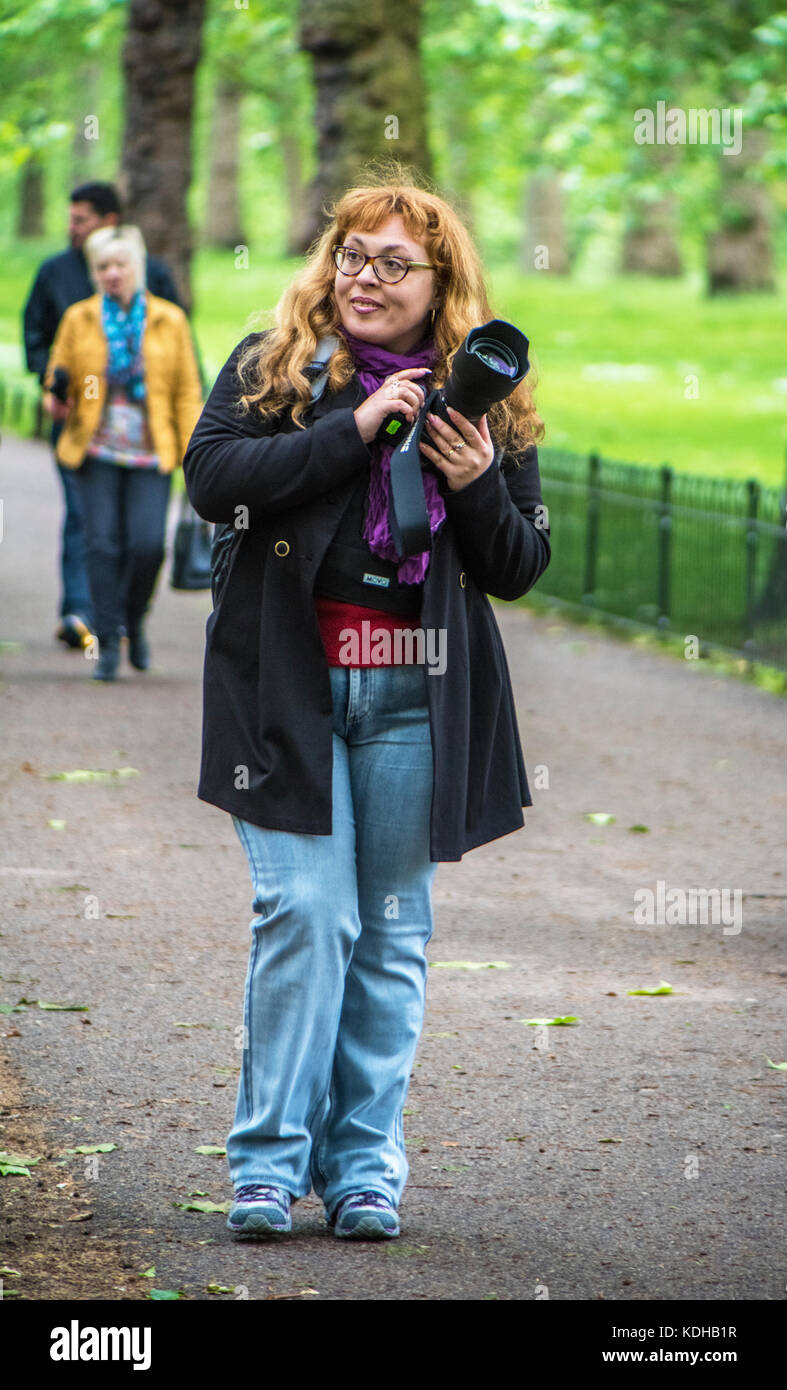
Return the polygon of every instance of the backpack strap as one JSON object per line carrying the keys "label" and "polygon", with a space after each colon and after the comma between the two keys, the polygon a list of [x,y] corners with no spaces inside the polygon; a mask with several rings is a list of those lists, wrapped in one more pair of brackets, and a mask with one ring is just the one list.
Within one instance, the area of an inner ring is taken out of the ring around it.
{"label": "backpack strap", "polygon": [[[235,528],[233,523],[220,523],[215,526],[213,535],[211,557],[212,586],[214,605],[228,572],[233,552],[243,533]],[[316,402],[322,395],[328,380],[330,358],[340,342],[335,335],[328,335],[319,340],[313,359],[304,370],[311,383],[311,392],[312,402]]]}
{"label": "backpack strap", "polygon": [[329,370],[328,366],[330,358],[340,343],[336,335],[328,335],[319,340],[313,360],[305,367],[304,372],[311,381],[311,394],[313,402],[319,399],[323,393],[328,379]]}

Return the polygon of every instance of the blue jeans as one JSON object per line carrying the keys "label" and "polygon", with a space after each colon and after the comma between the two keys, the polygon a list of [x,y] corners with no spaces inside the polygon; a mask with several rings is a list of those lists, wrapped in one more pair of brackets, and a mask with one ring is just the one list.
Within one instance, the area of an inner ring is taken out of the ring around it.
{"label": "blue jeans", "polygon": [[234,1125],[227,1141],[228,1164],[234,1187],[255,1181],[284,1187],[297,1199],[313,1187],[331,1215],[340,1199],[352,1191],[377,1190],[398,1204],[408,1172],[401,1116],[423,1018],[427,966],[424,952],[432,931],[431,887],[436,866],[429,858],[432,751],[423,665],[369,668],[329,667],[333,706],[333,819],[330,837],[264,829],[232,817],[248,858],[255,895],[244,1011],[244,1043]]}
{"label": "blue jeans", "polygon": [[164,558],[167,511],[172,478],[153,468],[124,466],[88,457],[75,473],[84,520],[84,540],[95,630],[101,642],[112,638],[122,625],[130,631],[144,616],[148,608]]}
{"label": "blue jeans", "polygon": [[[92,629],[93,618],[85,555],[84,536],[84,522],[78,486],[74,470],[55,460],[63,489],[64,511],[61,539],[60,567],[61,571],[61,592],[60,617],[72,614],[82,618]],[[51,440],[53,451],[62,430],[62,422],[55,421],[52,428]]]}

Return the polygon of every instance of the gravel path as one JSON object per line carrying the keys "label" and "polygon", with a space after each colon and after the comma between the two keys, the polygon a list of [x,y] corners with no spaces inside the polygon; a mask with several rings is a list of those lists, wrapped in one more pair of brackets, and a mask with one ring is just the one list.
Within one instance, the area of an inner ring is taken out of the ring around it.
{"label": "gravel path", "polygon": [[[39,1158],[29,1177],[0,1177],[10,1234],[2,1249],[6,1288],[22,1298],[144,1299],[151,1287],[182,1291],[189,1299],[416,1300],[776,1300],[784,1297],[781,1215],[784,1074],[768,1066],[787,1057],[778,1004],[787,973],[778,934],[785,915],[784,701],[736,680],[520,609],[498,606],[534,798],[526,829],[438,868],[427,1017],[408,1100],[407,1134],[411,1166],[398,1243],[348,1246],[333,1239],[313,1196],[294,1207],[294,1234],[286,1243],[236,1244],[219,1215],[184,1211],[192,1192],[222,1204],[231,1196],[224,1158],[196,1153],[197,1146],[224,1144],[233,1109],[251,897],[243,856],[227,816],[196,801],[203,631],[210,598],[161,588],[150,627],[155,669],[106,687],[90,680],[88,662],[53,642],[59,497],[48,449],[38,442],[10,440],[3,447],[4,532],[1,552],[2,648],[1,1000],[20,1009],[0,1014],[0,1149]],[[671,889],[740,889],[740,919],[714,925],[636,925],[635,893]],[[48,780],[59,771],[130,768],[136,772],[107,784]],[[522,1019],[576,1015],[576,1026],[533,1029]],[[674,988],[666,997],[630,997],[627,991],[666,981]],[[443,962],[501,962],[506,968],[443,968]],[[88,1005],[89,1011],[44,1010],[35,1001]],[[68,1151],[103,1143],[117,1147],[97,1156]],[[614,824],[591,824],[585,812],[611,813]]]}

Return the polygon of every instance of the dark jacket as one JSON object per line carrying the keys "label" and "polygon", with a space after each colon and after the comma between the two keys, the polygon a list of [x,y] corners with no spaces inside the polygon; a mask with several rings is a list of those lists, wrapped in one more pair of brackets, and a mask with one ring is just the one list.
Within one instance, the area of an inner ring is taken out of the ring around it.
{"label": "dark jacket", "polygon": [[[90,277],[86,260],[82,250],[72,248],[43,262],[38,271],[24,310],[23,321],[27,369],[37,374],[42,383],[57,330],[64,313],[74,303],[93,296],[96,291]],[[146,258],[147,286],[151,293],[182,307],[169,270],[163,262],[149,256]]]}
{"label": "dark jacket", "polygon": [[[307,411],[307,429],[298,429],[285,415],[265,424],[232,410],[239,394],[236,349],[220,373],[191,438],[183,463],[187,490],[198,513],[210,522],[245,522],[207,626],[200,798],[259,826],[312,834],[331,834],[332,706],[328,668],[313,604],[314,577],[353,493],[359,471],[368,470],[370,454],[358,431],[353,412],[365,395],[356,377],[336,395],[328,391]],[[513,698],[502,642],[487,594],[512,601],[529,590],[546,567],[551,552],[546,529],[537,525],[541,495],[536,450],[532,446],[516,459],[505,455],[459,493],[445,493],[446,521],[437,533],[424,585],[421,627],[446,630],[447,665],[444,673],[426,676],[434,763],[430,860],[459,860],[466,851],[523,826],[522,806],[532,805],[517,731]]]}

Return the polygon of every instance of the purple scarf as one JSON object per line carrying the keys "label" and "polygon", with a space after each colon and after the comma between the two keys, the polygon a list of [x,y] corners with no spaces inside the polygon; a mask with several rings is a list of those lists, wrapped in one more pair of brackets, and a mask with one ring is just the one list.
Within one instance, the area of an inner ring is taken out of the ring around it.
{"label": "purple scarf", "polygon": [[[395,446],[374,444],[372,452],[367,512],[364,524],[363,535],[373,553],[386,560],[396,561],[399,557],[392,540],[388,514],[390,491],[390,461]],[[409,355],[398,355],[357,338],[345,330],[341,331],[354,357],[358,378],[367,395],[373,394],[392,373],[411,367],[432,367],[434,359],[434,345],[431,338],[426,339]],[[447,515],[437,476],[431,471],[422,473],[431,533],[435,534]],[[429,564],[430,552],[426,551],[418,555],[407,557],[398,565],[397,576],[400,583],[413,584],[422,582]]]}

